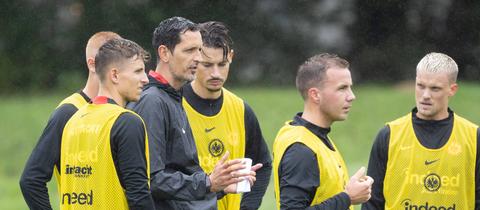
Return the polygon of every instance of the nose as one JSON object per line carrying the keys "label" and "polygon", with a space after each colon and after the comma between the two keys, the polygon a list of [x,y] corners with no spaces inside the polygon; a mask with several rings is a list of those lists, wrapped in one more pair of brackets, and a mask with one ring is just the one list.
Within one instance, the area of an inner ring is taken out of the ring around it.
{"label": "nose", "polygon": [[146,85],[148,82],[148,78],[145,72],[144,71],[141,77],[141,81],[142,85]]}
{"label": "nose", "polygon": [[211,77],[215,78],[219,78],[220,76],[220,70],[217,65],[214,65],[214,66],[210,74]]}
{"label": "nose", "polygon": [[351,89],[347,92],[349,92],[347,96],[347,101],[350,102],[354,101],[356,98],[356,97],[352,90]]}
{"label": "nose", "polygon": [[431,94],[429,90],[427,89],[425,89],[422,94],[422,98],[427,99],[429,99],[431,96]]}
{"label": "nose", "polygon": [[203,49],[199,48],[200,49],[196,50],[193,56],[193,61],[197,63],[200,61],[201,55],[201,50]]}

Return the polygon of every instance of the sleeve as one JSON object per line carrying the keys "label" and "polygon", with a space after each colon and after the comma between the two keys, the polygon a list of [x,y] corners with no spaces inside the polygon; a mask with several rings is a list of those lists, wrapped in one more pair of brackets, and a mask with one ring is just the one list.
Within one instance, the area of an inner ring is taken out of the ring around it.
{"label": "sleeve", "polygon": [[118,176],[123,188],[124,188],[128,204],[130,209],[154,209],[154,205],[152,197],[150,193],[149,185],[149,181],[147,173],[147,163],[145,149],[145,129],[142,120],[137,116],[131,113],[128,112],[121,114],[112,127],[111,132],[111,136],[112,154],[115,165],[118,172]]}
{"label": "sleeve", "polygon": [[151,190],[154,200],[203,200],[209,192],[209,183],[207,175],[201,170],[191,174],[186,174],[174,167],[166,167],[167,151],[169,149],[168,138],[168,134],[169,118],[174,116],[169,116],[167,104],[158,96],[150,95],[143,96],[138,103],[134,105],[133,110],[137,112],[144,120],[146,124],[149,143]]}
{"label": "sleeve", "polygon": [[20,179],[20,186],[25,200],[30,209],[51,209],[48,191],[46,183],[50,181],[51,179],[54,168],[59,169],[61,139],[64,127],[73,114],[78,110],[73,104],[64,104],[57,108],[52,114],[26,164]]}
{"label": "sleeve", "polygon": [[310,205],[316,193],[316,189],[320,184],[318,177],[320,177],[316,156],[308,147],[300,143],[296,143],[289,147],[282,158],[279,170],[280,190],[280,209],[283,210],[304,209],[313,210],[321,210],[334,209],[345,210],[349,208],[350,204],[350,198],[344,191],[332,197],[317,205],[311,206]]}
{"label": "sleeve", "polygon": [[477,146],[476,153],[475,176],[475,210],[479,210],[480,208],[480,177],[479,172],[480,174],[479,161],[479,156],[480,134],[480,128],[477,128]]}
{"label": "sleeve", "polygon": [[260,207],[262,199],[267,189],[270,179],[272,168],[272,161],[269,149],[263,137],[260,127],[259,123],[252,109],[244,102],[245,112],[245,117],[246,141],[245,156],[252,159],[253,164],[262,163],[263,167],[258,170],[256,177],[256,181],[252,188],[251,192],[243,194],[241,205],[241,209],[257,209]]}
{"label": "sleeve", "polygon": [[385,199],[383,193],[383,185],[386,169],[388,158],[388,149],[390,134],[390,129],[388,126],[384,126],[379,132],[372,146],[368,167],[367,174],[373,178],[374,182],[372,186],[372,191],[370,200],[363,204],[361,210],[383,210],[385,206]]}

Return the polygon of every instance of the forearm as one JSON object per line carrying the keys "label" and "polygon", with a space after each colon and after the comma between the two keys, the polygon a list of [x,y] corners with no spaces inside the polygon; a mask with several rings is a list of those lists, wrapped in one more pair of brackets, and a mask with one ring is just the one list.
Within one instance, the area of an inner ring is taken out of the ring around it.
{"label": "forearm", "polygon": [[151,191],[154,199],[167,200],[165,199],[174,200],[203,200],[207,195],[211,193],[207,187],[207,181],[208,177],[204,172],[200,171],[194,173],[189,175],[176,170],[167,168],[159,171],[151,175]]}

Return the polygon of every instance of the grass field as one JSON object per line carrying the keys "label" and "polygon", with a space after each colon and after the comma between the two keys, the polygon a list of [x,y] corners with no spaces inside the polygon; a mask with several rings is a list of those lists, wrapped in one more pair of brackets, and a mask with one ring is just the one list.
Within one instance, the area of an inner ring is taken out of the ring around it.
{"label": "grass field", "polygon": [[[1,137],[0,157],[1,161],[0,168],[0,209],[19,210],[27,209],[18,185],[18,181],[26,160],[35,144],[52,111],[60,100],[69,94],[52,93],[42,95],[18,96],[5,96],[0,103],[0,114],[2,121],[0,128]],[[407,113],[414,105],[413,84],[408,86],[384,86],[366,85],[355,87],[354,91],[357,98],[353,105],[348,120],[334,124],[330,136],[335,141],[346,161],[351,174],[360,167],[367,165],[371,144],[378,130],[388,121]],[[301,98],[294,89],[280,88],[244,88],[232,90],[246,100],[256,113],[261,125],[264,136],[271,148],[276,133],[285,121],[289,120],[298,112],[302,110],[303,106]],[[476,123],[480,124],[480,110],[478,106],[480,102],[480,84],[460,84],[459,92],[451,101],[451,108],[459,114]],[[273,183],[271,183],[263,201],[261,209],[268,210],[274,209]],[[49,183],[53,206],[58,210],[58,202],[54,182]]]}

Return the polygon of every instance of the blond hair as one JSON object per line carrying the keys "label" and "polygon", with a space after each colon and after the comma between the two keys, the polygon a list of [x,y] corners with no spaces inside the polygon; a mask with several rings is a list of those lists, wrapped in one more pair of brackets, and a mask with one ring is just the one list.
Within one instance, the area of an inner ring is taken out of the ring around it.
{"label": "blond hair", "polygon": [[95,58],[96,54],[97,54],[100,47],[109,40],[114,39],[118,39],[122,38],[121,36],[114,32],[108,31],[102,31],[96,33],[90,37],[87,43],[85,53],[86,51],[86,60],[88,61],[89,58]]}
{"label": "blond hair", "polygon": [[448,74],[449,81],[452,83],[455,83],[457,79],[458,71],[458,67],[455,61],[449,56],[445,54],[433,52],[426,55],[422,58],[418,64],[416,69],[417,73],[420,72],[441,73],[445,73]]}

